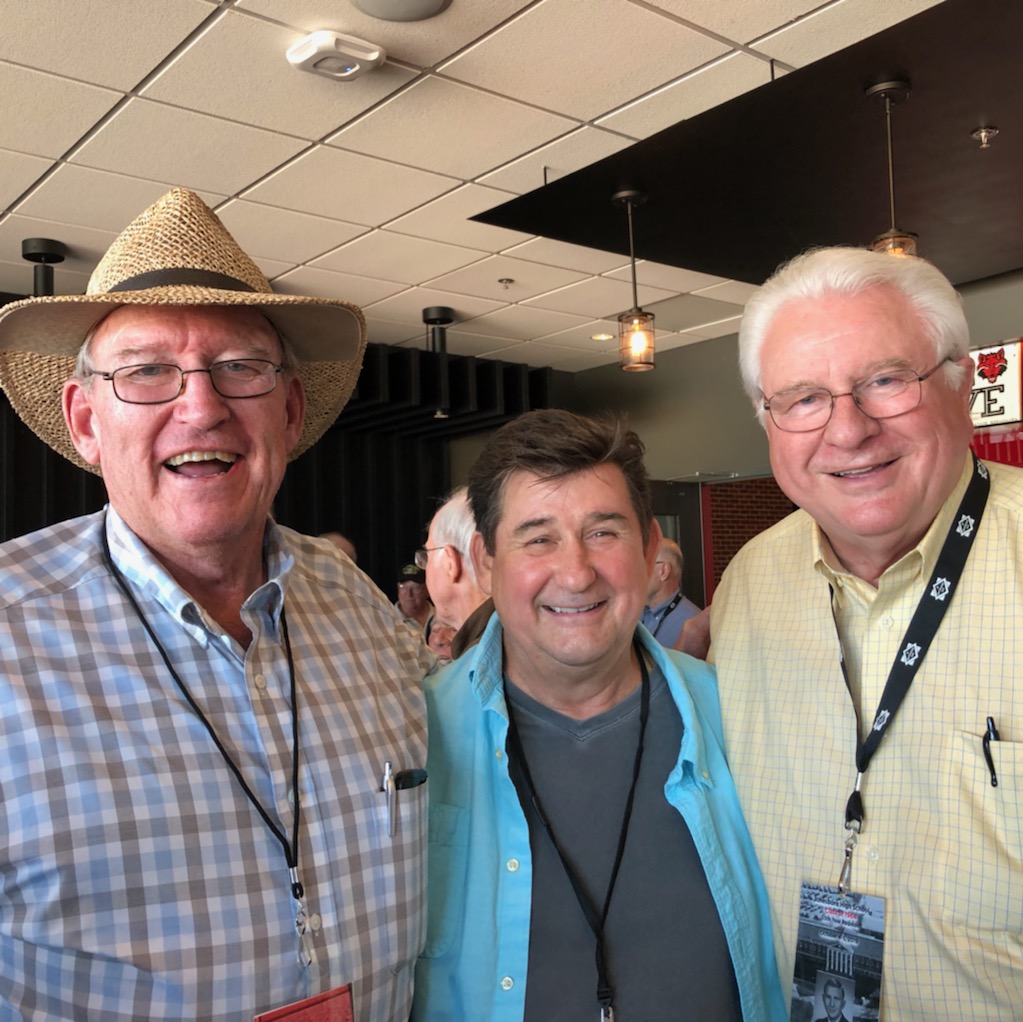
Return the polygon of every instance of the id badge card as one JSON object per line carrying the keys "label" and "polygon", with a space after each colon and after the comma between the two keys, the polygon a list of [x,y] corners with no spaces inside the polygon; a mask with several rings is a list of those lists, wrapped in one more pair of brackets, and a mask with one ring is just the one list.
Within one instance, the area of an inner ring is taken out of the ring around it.
{"label": "id badge card", "polygon": [[837,887],[803,882],[801,889],[796,953],[792,989],[791,1018],[852,1022],[878,1019],[880,1010],[885,922],[884,898],[848,891],[843,895]]}
{"label": "id badge card", "polygon": [[253,1022],[353,1022],[354,1016],[353,1003],[350,983],[337,988],[256,1016]]}

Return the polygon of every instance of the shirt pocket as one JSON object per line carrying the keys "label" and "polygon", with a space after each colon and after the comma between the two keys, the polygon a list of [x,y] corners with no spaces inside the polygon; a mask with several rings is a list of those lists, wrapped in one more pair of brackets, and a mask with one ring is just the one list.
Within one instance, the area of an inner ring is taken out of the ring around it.
{"label": "shirt pocket", "polygon": [[946,787],[948,810],[943,868],[944,884],[939,888],[943,921],[978,932],[1018,934],[1023,912],[1023,743],[1006,741],[990,742],[989,749],[999,785],[993,786],[980,735],[958,731],[953,735],[951,764]]}
{"label": "shirt pocket", "polygon": [[468,863],[469,811],[456,806],[434,802],[430,808],[428,863],[428,891],[429,907],[426,945],[423,954],[424,958],[440,958],[449,951],[460,930],[464,914],[464,903]]}

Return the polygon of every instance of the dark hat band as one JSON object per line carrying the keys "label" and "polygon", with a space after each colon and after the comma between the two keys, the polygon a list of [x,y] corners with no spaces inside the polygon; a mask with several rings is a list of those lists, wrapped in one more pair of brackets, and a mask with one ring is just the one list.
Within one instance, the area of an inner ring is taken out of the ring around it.
{"label": "dark hat band", "polygon": [[193,268],[175,267],[149,271],[127,278],[109,289],[109,293],[144,290],[152,287],[193,285],[225,290],[255,292],[256,288],[245,282],[231,276],[213,271]]}

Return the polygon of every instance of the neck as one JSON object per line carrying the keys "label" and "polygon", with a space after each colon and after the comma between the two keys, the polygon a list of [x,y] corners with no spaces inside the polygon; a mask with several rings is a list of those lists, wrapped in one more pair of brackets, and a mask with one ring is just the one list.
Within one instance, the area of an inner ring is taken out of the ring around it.
{"label": "neck", "polygon": [[679,584],[666,583],[650,600],[649,607],[657,607],[674,597],[680,590]]}
{"label": "neck", "polygon": [[825,559],[837,562],[837,567],[877,588],[881,575],[894,563],[916,546],[919,539],[907,545],[879,547],[875,548],[868,545],[837,544],[822,532],[822,536],[825,541],[825,554],[830,553],[831,557]]}
{"label": "neck", "polygon": [[171,576],[204,610],[210,617],[246,649],[251,641],[251,633],[242,620],[241,609],[244,602],[267,578],[260,545],[259,553],[254,557],[227,560],[214,558],[198,563],[190,559],[186,562],[168,558],[153,550],[154,554]]}
{"label": "neck", "polygon": [[571,670],[547,671],[542,675],[530,664],[524,668],[505,643],[505,671],[510,680],[522,691],[546,707],[574,719],[585,720],[607,711],[630,695],[639,685],[641,677],[639,662],[630,642],[623,656],[615,657],[613,662],[595,668],[588,666]]}

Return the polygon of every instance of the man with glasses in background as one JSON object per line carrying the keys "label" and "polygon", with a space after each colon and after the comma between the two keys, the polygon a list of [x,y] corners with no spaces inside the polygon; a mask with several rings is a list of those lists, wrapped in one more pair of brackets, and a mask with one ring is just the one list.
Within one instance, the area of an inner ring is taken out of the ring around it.
{"label": "man with glasses in background", "polygon": [[296,1019],[327,1010],[363,1022],[386,1022],[409,1015],[413,966],[424,937],[425,711],[419,683],[432,660],[376,587],[332,545],[276,525],[269,513],[288,462],[317,441],[349,400],[366,345],[362,312],[344,302],[277,294],[198,195],[176,188],[148,209],[118,237],[93,274],[86,294],[27,299],[0,309],[0,381],[19,416],[54,450],[104,479],[110,502],[105,510],[7,542],[0,556],[0,1019],[246,1020],[287,1005]]}
{"label": "man with glasses in background", "polygon": [[[886,1022],[961,1019],[994,1021],[1017,1016],[1023,980],[1023,755],[1023,471],[977,461],[971,453],[969,334],[959,298],[943,275],[928,262],[852,249],[823,249],[804,254],[777,272],[748,302],[738,339],[743,383],[767,432],[773,475],[799,510],[751,541],[728,566],[713,601],[711,659],[717,663],[729,759],[770,892],[780,971],[798,999],[812,998],[814,970],[839,959],[856,982],[856,1002],[876,1010]],[[816,926],[812,900],[847,923],[844,945],[828,945]],[[884,899],[883,921],[857,908],[860,894]]]}

